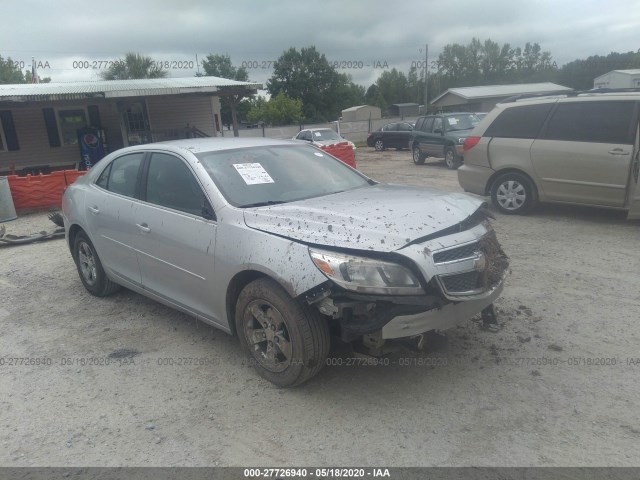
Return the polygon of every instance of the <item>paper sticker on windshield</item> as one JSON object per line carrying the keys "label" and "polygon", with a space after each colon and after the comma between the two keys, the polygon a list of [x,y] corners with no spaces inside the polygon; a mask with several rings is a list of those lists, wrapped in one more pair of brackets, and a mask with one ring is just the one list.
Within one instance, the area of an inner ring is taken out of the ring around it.
{"label": "paper sticker on windshield", "polygon": [[458,119],[454,117],[449,117],[449,119],[448,120],[450,125],[457,125],[458,121]]}
{"label": "paper sticker on windshield", "polygon": [[247,185],[263,184],[268,183],[274,183],[274,181],[260,163],[245,163],[241,164],[233,164],[233,166],[244,180]]}
{"label": "paper sticker on windshield", "polygon": [[314,134],[316,137],[320,137],[321,136],[321,132],[314,132]]}

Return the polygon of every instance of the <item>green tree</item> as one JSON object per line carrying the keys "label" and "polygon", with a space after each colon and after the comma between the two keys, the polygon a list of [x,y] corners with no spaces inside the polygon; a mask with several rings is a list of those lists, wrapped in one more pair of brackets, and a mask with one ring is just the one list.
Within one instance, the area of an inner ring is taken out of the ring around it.
{"label": "green tree", "polygon": [[0,54],[0,84],[12,84],[25,83],[24,73],[20,70],[19,65],[15,62],[9,57],[5,60]]}
{"label": "green tree", "polygon": [[[24,75],[25,83],[31,83],[32,81],[32,74],[30,70],[25,70]],[[38,83],[50,83],[51,81],[51,77],[42,77],[38,75]]]}
{"label": "green tree", "polygon": [[[247,114],[251,106],[250,102],[242,100],[247,96],[244,93],[235,91],[231,88],[222,88],[221,91],[225,94],[221,96],[221,115],[222,123],[228,126],[233,124],[234,136],[238,136],[238,113],[242,116]],[[213,76],[240,81],[249,81],[247,70],[244,67],[236,68],[232,63],[229,55],[210,54],[201,62],[206,76]]]}
{"label": "green tree", "polygon": [[410,83],[406,75],[394,68],[383,71],[376,81],[374,85],[370,86],[365,96],[368,104],[378,106],[381,110],[386,111],[390,105],[397,103],[415,102],[418,84],[417,77],[417,72],[411,73],[413,84]]}
{"label": "green tree", "polygon": [[577,59],[562,66],[557,73],[557,82],[563,85],[571,87],[580,90],[593,88],[593,82],[595,78],[610,71],[620,69],[629,69],[640,68],[640,49],[636,52],[631,51],[623,53],[613,52],[605,56],[591,56],[585,59]]}
{"label": "green tree", "polygon": [[277,96],[271,98],[267,102],[263,97],[259,97],[256,101],[254,106],[249,112],[247,116],[249,120],[254,122],[261,121],[267,124],[274,125],[284,125],[299,122],[303,117],[303,106],[302,101],[288,97],[282,90]]}
{"label": "green tree", "polygon": [[364,100],[364,90],[353,84],[348,76],[337,72],[329,63],[324,54],[320,54],[314,46],[300,48],[300,51],[293,47],[285,51],[274,63],[274,68],[272,76],[267,82],[267,90],[273,97],[282,92],[291,98],[302,100],[304,119],[309,122],[330,120],[339,117],[342,108],[353,106],[350,102],[356,101],[356,104]]}
{"label": "green tree", "polygon": [[100,77],[105,80],[119,80],[134,79],[157,78],[163,78],[167,76],[168,72],[162,68],[149,57],[144,56],[138,53],[128,52],[124,58],[116,61],[106,70],[100,73]]}
{"label": "green tree", "polygon": [[384,112],[387,108],[387,104],[381,93],[377,85],[374,83],[366,90],[365,97],[365,101],[367,105],[376,106],[380,108]]}
{"label": "green tree", "polygon": [[542,50],[539,44],[527,42],[524,48],[513,48],[507,43],[501,46],[489,39],[483,42],[474,37],[468,45],[454,44],[449,44],[444,47],[435,63],[437,71],[434,75],[434,79],[440,86],[440,91],[453,87],[496,84],[553,81],[557,75],[557,68],[550,52]]}

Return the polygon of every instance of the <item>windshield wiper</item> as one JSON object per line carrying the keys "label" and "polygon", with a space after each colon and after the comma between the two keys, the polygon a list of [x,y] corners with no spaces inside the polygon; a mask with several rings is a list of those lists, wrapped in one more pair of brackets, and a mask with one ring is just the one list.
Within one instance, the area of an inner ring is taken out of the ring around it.
{"label": "windshield wiper", "polygon": [[280,201],[282,200],[276,201],[272,200],[268,200],[268,201],[257,202],[249,204],[242,205],[240,208],[246,208],[257,207],[287,203],[287,201]]}

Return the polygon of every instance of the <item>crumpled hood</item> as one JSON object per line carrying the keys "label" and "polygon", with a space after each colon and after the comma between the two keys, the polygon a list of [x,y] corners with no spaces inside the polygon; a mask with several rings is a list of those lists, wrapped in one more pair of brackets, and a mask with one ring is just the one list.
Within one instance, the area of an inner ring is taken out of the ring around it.
{"label": "crumpled hood", "polygon": [[245,223],[252,228],[311,244],[333,247],[390,252],[401,248],[411,241],[437,232],[461,222],[470,216],[482,205],[482,201],[462,193],[452,193],[430,188],[393,185],[376,185],[318,198],[314,198],[278,205],[244,209]]}

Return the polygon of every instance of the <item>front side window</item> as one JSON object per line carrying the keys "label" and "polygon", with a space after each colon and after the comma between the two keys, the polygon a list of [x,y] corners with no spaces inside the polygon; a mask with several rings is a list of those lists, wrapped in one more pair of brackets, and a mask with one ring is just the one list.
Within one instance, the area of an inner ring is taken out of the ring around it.
{"label": "front side window", "polygon": [[162,153],[153,153],[149,164],[146,189],[146,201],[158,205],[194,215],[203,216],[203,207],[207,205],[205,196],[198,182],[190,169],[183,160],[173,155]]}
{"label": "front side window", "polygon": [[434,120],[432,128],[433,133],[437,133],[438,129],[441,133],[443,130],[443,121],[441,117],[436,117]]}
{"label": "front side window", "polygon": [[413,127],[409,124],[405,123],[402,123],[398,124],[398,131],[412,131],[413,129]]}
{"label": "front side window", "polygon": [[144,157],[144,153],[136,153],[119,157],[110,163],[101,174],[95,184],[111,192],[131,197],[135,196],[138,175],[142,161]]}
{"label": "front side window", "polygon": [[200,153],[196,155],[218,188],[233,206],[244,207],[284,203],[326,195],[369,185],[369,180],[333,157],[307,145],[294,146],[266,146]]}
{"label": "front side window", "polygon": [[556,140],[590,142],[620,144],[632,144],[634,132],[631,123],[634,107],[634,102],[598,101],[588,102],[560,103],[551,117],[543,135],[543,139]]}
{"label": "front side window", "polygon": [[77,130],[88,126],[85,110],[83,109],[71,109],[67,110],[58,110],[58,120],[60,128],[61,139],[63,145],[77,145],[78,141]]}

